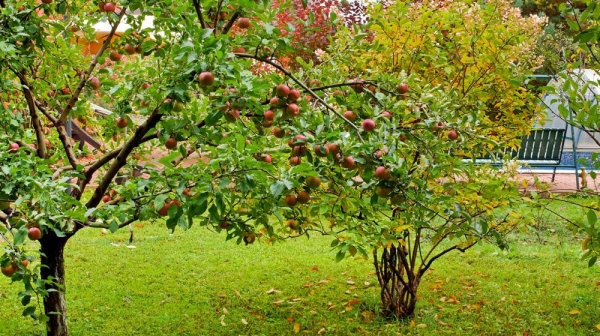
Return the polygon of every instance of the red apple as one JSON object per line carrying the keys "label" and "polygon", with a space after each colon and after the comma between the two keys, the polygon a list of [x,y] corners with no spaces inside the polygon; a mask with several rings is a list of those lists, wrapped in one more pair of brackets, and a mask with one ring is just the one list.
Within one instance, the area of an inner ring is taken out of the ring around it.
{"label": "red apple", "polygon": [[135,47],[131,46],[130,44],[126,44],[124,47],[124,50],[127,54],[132,55],[136,53]]}
{"label": "red apple", "polygon": [[354,84],[351,84],[350,87],[357,93],[361,93],[364,91],[364,87],[362,83],[360,82],[363,82],[363,79],[357,79]]}
{"label": "red apple", "polygon": [[102,201],[106,203],[106,202],[110,202],[111,200],[111,196],[108,194],[107,194],[102,197]]}
{"label": "red apple", "polygon": [[110,60],[116,62],[121,60],[123,55],[121,54],[117,51],[112,51],[109,55]]}
{"label": "red apple", "polygon": [[382,111],[381,114],[383,117],[388,118],[392,118],[392,116],[391,112],[387,111]]}
{"label": "red apple", "polygon": [[288,96],[290,92],[290,88],[287,85],[283,84],[278,84],[275,90],[276,96],[280,98],[284,98]]}
{"label": "red apple", "polygon": [[116,6],[114,4],[110,3],[106,3],[104,6],[104,11],[107,12],[114,12],[116,8]]}
{"label": "red apple", "polygon": [[54,1],[52,0],[42,0],[42,3],[46,4],[50,4]]}
{"label": "red apple", "polygon": [[301,95],[300,91],[296,89],[291,89],[288,95],[288,99],[293,102],[297,101],[300,97]]}
{"label": "red apple", "polygon": [[306,180],[306,184],[309,188],[314,189],[318,188],[319,187],[321,183],[321,179],[319,177],[313,176],[309,176]]}
{"label": "red apple", "polygon": [[198,75],[198,80],[202,86],[209,86],[213,85],[215,79],[213,74],[210,72],[203,72]]}
{"label": "red apple", "polygon": [[79,27],[76,25],[71,25],[70,28],[71,32],[75,33],[75,32],[79,31]]}
{"label": "red apple", "polygon": [[292,150],[293,155],[298,156],[305,156],[306,154],[307,149],[306,146],[302,145],[300,146],[294,146]]}
{"label": "red apple", "polygon": [[310,198],[310,193],[306,191],[300,191],[297,196],[296,198],[298,202],[298,203],[305,204],[309,202]]}
{"label": "red apple", "polygon": [[33,227],[28,229],[28,238],[31,240],[38,240],[41,238],[42,234],[41,230],[40,229],[36,227]]}
{"label": "red apple", "polygon": [[329,148],[326,146],[320,145],[316,145],[314,148],[315,154],[320,157],[327,157],[329,153]]}
{"label": "red apple", "polygon": [[333,157],[334,156],[340,153],[340,149],[339,145],[338,145],[334,143],[328,143],[326,146],[331,154],[332,153]]}
{"label": "red apple", "polygon": [[264,115],[264,119],[268,121],[270,121],[274,120],[274,116],[275,116],[273,111],[272,110],[268,110],[266,111],[265,111]]}
{"label": "red apple", "polygon": [[292,103],[293,104],[289,104],[286,109],[286,113],[290,116],[295,116],[299,114],[299,108],[296,104]]}
{"label": "red apple", "polygon": [[233,109],[228,111],[224,114],[226,121],[227,121],[231,123],[237,122],[235,121],[240,118],[240,114],[239,110],[235,109]]}
{"label": "red apple", "polygon": [[391,173],[390,172],[387,168],[383,166],[378,166],[375,171],[375,175],[378,179],[382,180],[386,180],[390,178],[391,177]]}
{"label": "red apple", "polygon": [[345,158],[344,156],[342,163],[342,167],[347,169],[351,169],[355,168],[356,164],[352,156],[346,156]]}
{"label": "red apple", "polygon": [[255,242],[256,237],[254,233],[250,233],[248,232],[244,234],[243,239],[244,241],[247,245],[252,244]]}
{"label": "red apple", "polygon": [[267,163],[272,163],[272,159],[271,155],[268,154],[263,157],[263,161]]}
{"label": "red apple", "polygon": [[288,223],[288,227],[293,230],[297,230],[301,227],[300,226],[299,222],[294,219],[289,219],[287,225]]}
{"label": "red apple", "polygon": [[100,88],[101,84],[100,80],[95,76],[91,76],[88,81],[90,85],[93,89],[97,90]]}
{"label": "red apple", "polygon": [[7,266],[2,268],[1,269],[2,274],[8,277],[12,277],[17,270],[13,264],[11,264]]}
{"label": "red apple", "polygon": [[458,134],[455,130],[451,130],[449,131],[448,131],[447,135],[448,139],[453,140],[457,140],[458,138]]}
{"label": "red apple", "polygon": [[376,126],[375,122],[374,121],[370,119],[367,119],[362,122],[362,127],[364,131],[369,132],[374,130]]}
{"label": "red apple", "polygon": [[446,126],[444,122],[438,122],[433,125],[433,131],[439,131],[445,129]]}
{"label": "red apple", "polygon": [[66,87],[64,88],[62,88],[61,91],[64,95],[67,95],[71,93],[71,92],[70,88]]}
{"label": "red apple", "polygon": [[10,143],[8,151],[10,153],[16,153],[20,147],[18,143]]}
{"label": "red apple", "polygon": [[127,127],[128,123],[128,120],[125,118],[118,118],[116,122],[117,127],[119,128],[123,128]]}
{"label": "red apple", "polygon": [[285,196],[284,203],[287,205],[291,207],[294,207],[297,203],[297,199],[295,195],[290,195],[292,194]]}
{"label": "red apple", "polygon": [[141,85],[142,89],[147,90],[150,86],[150,84],[148,83],[144,83]]}
{"label": "red apple", "polygon": [[301,158],[297,156],[294,156],[289,159],[289,163],[292,165],[299,165],[301,162]]}
{"label": "red apple", "polygon": [[398,85],[397,90],[400,94],[406,94],[408,91],[408,85],[404,83]]}
{"label": "red apple", "polygon": [[278,97],[274,97],[270,99],[269,104],[272,106],[277,106],[281,103],[279,103],[279,99]]}
{"label": "red apple", "polygon": [[250,19],[248,18],[239,18],[237,21],[237,25],[239,28],[246,29],[250,27]]}
{"label": "red apple", "polygon": [[278,138],[283,138],[285,135],[285,130],[284,130],[281,128],[278,127],[273,130],[273,135]]}
{"label": "red apple", "polygon": [[357,117],[355,113],[352,111],[348,110],[343,113],[343,116],[350,121],[355,121]]}
{"label": "red apple", "polygon": [[229,226],[229,222],[226,220],[220,220],[219,223],[219,228],[223,229],[227,229]]}
{"label": "red apple", "polygon": [[27,266],[28,268],[29,261],[27,259],[23,259],[22,261],[21,259],[21,265],[26,268]]}
{"label": "red apple", "polygon": [[174,149],[177,145],[177,140],[175,138],[171,137],[165,143],[165,147],[168,149]]}
{"label": "red apple", "polygon": [[246,53],[246,52],[245,48],[241,47],[237,47],[233,49],[233,52],[236,53],[242,53],[240,54]]}

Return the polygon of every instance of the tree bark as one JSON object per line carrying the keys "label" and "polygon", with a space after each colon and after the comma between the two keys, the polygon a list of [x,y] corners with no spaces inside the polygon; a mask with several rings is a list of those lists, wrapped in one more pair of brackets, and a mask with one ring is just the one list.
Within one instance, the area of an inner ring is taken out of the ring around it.
{"label": "tree bark", "polygon": [[379,284],[381,289],[382,311],[382,315],[387,318],[394,318],[403,319],[411,317],[414,313],[417,300],[417,291],[421,279],[420,275],[416,274],[405,258],[406,252],[402,246],[392,246],[389,248],[384,248],[380,257],[379,257],[376,249],[373,254],[373,260]]}
{"label": "tree bark", "polygon": [[63,251],[68,238],[64,237],[57,237],[53,232],[49,232],[40,240],[41,246],[41,262],[43,266],[41,269],[41,278],[44,280],[53,280],[46,283],[46,290],[51,290],[44,299],[44,310],[45,314],[49,319],[46,324],[47,328],[47,336],[68,336],[66,308],[65,289],[65,272]]}

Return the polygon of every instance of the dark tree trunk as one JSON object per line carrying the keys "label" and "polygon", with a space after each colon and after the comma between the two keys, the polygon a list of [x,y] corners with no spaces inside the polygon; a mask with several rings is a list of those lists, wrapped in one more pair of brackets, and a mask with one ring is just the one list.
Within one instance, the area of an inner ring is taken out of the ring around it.
{"label": "dark tree trunk", "polygon": [[380,258],[374,249],[374,263],[378,280],[381,290],[382,312],[385,317],[403,319],[411,317],[414,313],[417,300],[417,291],[421,279],[421,275],[413,270],[407,256],[406,249],[402,246],[392,246],[389,248],[384,248]]}
{"label": "dark tree trunk", "polygon": [[47,322],[47,336],[68,336],[66,309],[65,290],[65,273],[63,251],[68,238],[58,237],[52,232],[50,232],[40,239],[41,247],[41,263],[45,266],[41,268],[41,279],[46,280],[52,279],[52,282],[46,284],[46,290],[52,289],[48,296],[44,298],[44,312],[49,319]]}

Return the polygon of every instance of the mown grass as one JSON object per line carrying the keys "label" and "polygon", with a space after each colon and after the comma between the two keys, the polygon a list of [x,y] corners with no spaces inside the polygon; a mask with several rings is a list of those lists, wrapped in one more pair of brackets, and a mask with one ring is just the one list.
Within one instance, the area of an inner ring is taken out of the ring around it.
{"label": "mown grass", "polygon": [[[350,259],[337,263],[329,247],[330,237],[292,240],[284,244],[239,246],[232,242],[225,242],[223,236],[195,227],[186,232],[176,231],[172,236],[159,222],[136,228],[135,248],[126,248],[127,231],[104,235],[98,230],[83,230],[69,242],[66,250],[69,326],[72,335],[269,335],[308,334],[349,335],[360,334],[385,335],[469,335],[588,335],[600,332],[596,326],[600,323],[600,271],[598,267],[589,268],[579,259],[581,242],[548,214],[541,214],[537,234],[519,233],[511,236],[511,251],[502,251],[490,245],[479,245],[463,254],[454,253],[434,264],[421,286],[417,313],[413,321],[391,321],[378,317],[379,294],[370,260]],[[22,287],[0,278],[0,335],[35,335],[43,333],[43,328],[20,316],[22,308],[15,295]],[[581,216],[579,211],[559,204],[558,209],[572,217]]]}

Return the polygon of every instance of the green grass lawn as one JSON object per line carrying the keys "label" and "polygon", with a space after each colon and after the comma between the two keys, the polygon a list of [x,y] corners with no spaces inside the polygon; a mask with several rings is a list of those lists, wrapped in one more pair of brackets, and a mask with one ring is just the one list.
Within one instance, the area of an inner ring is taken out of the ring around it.
{"label": "green grass lawn", "polygon": [[[224,237],[196,226],[187,232],[177,231],[172,235],[158,222],[136,229],[135,248],[126,248],[127,230],[103,236],[99,230],[83,230],[71,240],[66,248],[69,326],[72,335],[271,335],[304,334],[351,335],[360,334],[383,335],[471,335],[587,335],[600,333],[600,267],[587,268],[586,263],[579,260],[581,243],[551,218],[545,217],[539,229],[539,236],[520,233],[513,236],[510,252],[506,252],[489,245],[479,245],[463,254],[455,253],[435,263],[422,284],[415,319],[406,323],[378,318],[379,293],[370,260],[350,259],[337,263],[329,247],[330,237],[292,240],[284,244],[269,245],[262,243],[246,246],[224,241]],[[0,335],[35,335],[43,333],[43,328],[20,316],[22,309],[15,295],[23,288],[3,277],[0,281]]]}

